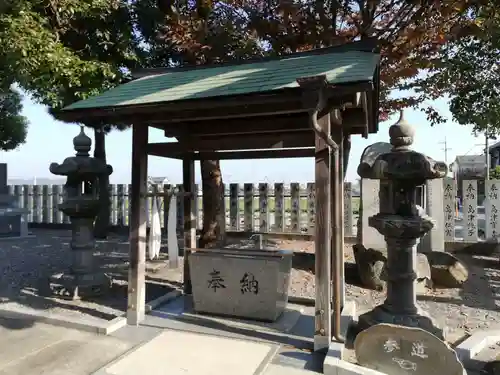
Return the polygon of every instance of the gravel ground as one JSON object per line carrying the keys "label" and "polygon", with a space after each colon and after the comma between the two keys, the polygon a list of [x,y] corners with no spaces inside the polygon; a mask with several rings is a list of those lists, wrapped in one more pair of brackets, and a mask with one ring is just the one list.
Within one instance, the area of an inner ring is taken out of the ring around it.
{"label": "gravel ground", "polygon": [[[448,340],[453,342],[478,329],[500,329],[500,254],[494,254],[488,257],[463,254],[456,255],[469,269],[469,279],[465,284],[463,289],[434,289],[418,296],[419,305],[439,322],[442,327],[446,327]],[[365,289],[353,283],[349,284],[348,276],[346,271],[346,298],[356,301],[360,314],[385,301],[385,293]],[[315,287],[314,264],[306,264],[304,269],[293,269],[289,295],[314,298]],[[314,253],[314,241],[295,241],[283,240],[268,244],[271,247],[293,250],[297,252]],[[345,255],[344,259],[347,264],[354,265],[354,258],[351,245],[346,245],[344,251]],[[243,246],[247,245],[246,241],[242,241]]]}
{"label": "gravel ground", "polygon": [[[429,290],[424,294],[418,295],[418,302],[422,309],[429,313],[442,327],[446,327],[446,337],[448,342],[457,344],[466,336],[480,329],[500,329],[500,254],[493,254],[489,257],[464,254],[455,254],[466,265],[469,271],[469,278],[462,289],[439,289]],[[380,292],[365,289],[347,281],[346,286],[346,298],[356,301],[359,314],[368,311],[384,301],[385,294]],[[307,264],[304,270],[293,268],[290,289],[290,295],[298,295],[306,297],[314,297],[314,290],[315,278],[313,272],[314,264]],[[292,250],[299,252],[314,253],[314,241],[277,241],[273,245],[279,248]],[[478,363],[485,364],[497,360],[500,364],[500,358],[498,354],[500,350],[500,342],[483,350],[477,357]],[[344,251],[346,264],[354,266],[354,258],[351,245],[346,245]],[[345,359],[356,364],[355,350],[347,350]],[[466,370],[468,375],[476,375],[485,374],[479,368]],[[486,373],[495,374],[491,371]],[[348,274],[346,269],[346,280]]]}
{"label": "gravel ground", "polygon": [[[101,319],[110,319],[122,313],[125,308],[128,248],[127,237],[112,236],[109,240],[97,243],[97,257],[101,265],[116,281],[113,294],[105,298],[93,301],[70,302],[53,298],[49,299],[37,296],[39,287],[51,274],[65,270],[70,265],[71,255],[69,249],[70,231],[33,230],[34,237],[20,240],[0,240],[0,296],[2,304],[0,308],[7,308],[9,303],[21,304],[34,308],[77,316],[91,316]],[[459,289],[442,289],[430,290],[419,296],[419,304],[442,324],[448,328],[450,341],[460,338],[465,334],[481,328],[500,328],[500,271],[499,254],[495,254],[490,257],[460,255],[461,260],[469,267],[470,277],[463,290]],[[151,283],[147,298],[151,300],[167,292],[182,281],[182,265],[175,271],[148,262],[148,278]],[[305,264],[292,271],[290,295],[314,298],[315,288],[314,264]],[[385,294],[365,289],[353,284],[346,284],[346,298],[355,300],[361,313],[383,302]],[[271,246],[279,248],[309,253],[314,252],[314,243],[309,241],[277,241]],[[345,246],[345,259],[347,263],[353,263],[353,256],[351,246]],[[237,241],[240,246],[249,246],[248,241]]]}
{"label": "gravel ground", "polygon": [[[63,299],[42,297],[40,290],[47,285],[50,275],[67,270],[71,262],[71,254],[69,247],[71,233],[66,231],[32,230],[34,237],[22,239],[0,239],[0,269],[1,273],[0,284],[0,308],[18,311],[44,310],[54,314],[69,316],[73,318],[85,318],[89,320],[110,320],[123,314],[126,308],[128,260],[128,245],[126,237],[112,236],[108,241],[98,242],[96,255],[98,262],[105,271],[113,277],[113,282],[112,292],[105,296],[88,301],[68,301]],[[175,286],[168,282],[157,283],[153,282],[148,284],[146,292],[146,300],[150,301],[167,293]]]}

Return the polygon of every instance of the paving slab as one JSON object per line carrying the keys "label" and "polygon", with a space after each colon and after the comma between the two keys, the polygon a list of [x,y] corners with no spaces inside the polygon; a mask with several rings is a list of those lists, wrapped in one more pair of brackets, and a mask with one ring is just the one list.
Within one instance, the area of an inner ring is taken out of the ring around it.
{"label": "paving slab", "polygon": [[306,369],[306,370],[318,373],[323,373],[323,365],[325,358],[325,353],[316,352],[309,350],[300,349],[286,345],[282,345],[278,353],[273,359],[272,364],[287,367],[291,367],[299,369]]}
{"label": "paving slab", "polygon": [[[175,307],[178,303],[177,300],[167,304],[171,306],[172,313],[154,313],[146,315],[145,320],[140,328],[147,328],[178,330],[212,335],[236,339],[260,341],[269,343],[285,345],[300,349],[313,349],[313,343],[312,332],[314,332],[314,307],[306,306],[297,306],[304,310],[300,315],[295,325],[287,332],[279,331],[280,325],[272,327],[256,322],[236,322],[236,320],[232,322],[225,318],[213,318],[206,319],[206,315],[199,315],[191,317],[183,316],[182,307],[180,307],[181,313],[175,313]],[[125,327],[119,331],[125,331]],[[154,311],[158,311],[157,307]]]}
{"label": "paving slab", "polygon": [[278,346],[270,344],[226,338],[180,331],[166,330],[153,339],[137,348],[94,374],[97,375],[136,375],[141,373],[152,375],[206,375],[234,374],[243,375],[256,375],[261,373],[276,353]]}
{"label": "paving slab", "polygon": [[119,339],[41,323],[37,323],[24,320],[14,320],[0,319],[0,375],[87,375],[95,371],[130,349],[134,343]]}
{"label": "paving slab", "polygon": [[150,315],[158,317],[169,318],[167,317],[188,321],[198,320],[199,321],[204,321],[208,323],[222,324],[231,327],[255,331],[280,332],[288,332],[292,330],[297,323],[304,310],[304,306],[293,304],[288,304],[282,315],[274,322],[270,322],[254,321],[231,317],[226,316],[224,317],[206,314],[199,314],[193,310],[193,302],[190,297],[182,296],[163,305],[159,306],[152,311]]}
{"label": "paving slab", "polygon": [[316,375],[319,373],[305,369],[300,369],[288,366],[277,365],[275,364],[271,364],[265,370],[264,375]]}

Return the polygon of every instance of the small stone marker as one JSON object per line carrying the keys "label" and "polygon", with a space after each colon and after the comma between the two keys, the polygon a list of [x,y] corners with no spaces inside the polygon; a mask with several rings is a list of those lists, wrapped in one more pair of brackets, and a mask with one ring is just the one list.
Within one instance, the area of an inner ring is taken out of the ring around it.
{"label": "small stone marker", "polygon": [[478,238],[477,198],[478,189],[477,188],[477,180],[470,180],[466,181],[463,181],[463,216],[464,222],[463,237],[465,242],[477,242]]}
{"label": "small stone marker", "polygon": [[421,252],[426,253],[434,251],[443,252],[445,251],[445,212],[443,204],[444,190],[443,183],[443,179],[426,180],[425,197],[425,203],[426,201],[425,209],[427,214],[434,219],[434,227],[425,235],[421,239],[419,248]]}
{"label": "small stone marker", "polygon": [[485,194],[486,198],[484,202],[485,208],[485,216],[486,222],[485,235],[487,239],[493,239],[497,238],[500,234],[500,194],[499,189],[500,187],[497,180],[485,180]]}
{"label": "small stone marker", "polygon": [[9,191],[7,183],[8,182],[7,163],[0,163],[0,237],[23,237],[28,236],[28,210],[18,206],[18,201],[15,196],[9,195]]}
{"label": "small stone marker", "polygon": [[453,178],[445,177],[443,180],[443,193],[444,201],[443,199],[444,221],[444,237],[445,241],[455,241],[455,223],[456,199],[456,184]]}
{"label": "small stone marker", "polygon": [[407,374],[420,375],[432,375],[436,374],[449,375],[464,375],[464,369],[455,352],[447,344],[428,332],[418,328],[412,328],[389,324],[379,324],[369,328],[358,334],[354,344],[357,360],[360,365],[382,372],[388,375],[403,375]]}

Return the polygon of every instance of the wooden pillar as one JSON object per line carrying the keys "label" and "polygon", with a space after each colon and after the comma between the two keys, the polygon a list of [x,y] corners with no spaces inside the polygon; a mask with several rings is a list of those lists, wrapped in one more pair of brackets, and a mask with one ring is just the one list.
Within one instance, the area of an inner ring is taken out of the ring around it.
{"label": "wooden pillar", "polygon": [[345,174],[343,169],[344,167],[344,133],[341,129],[340,135],[339,146],[339,159],[338,163],[339,169],[338,168],[339,178],[339,193],[338,197],[339,201],[337,202],[339,209],[338,213],[339,217],[338,219],[340,227],[339,230],[338,243],[340,255],[341,255],[340,260],[339,270],[342,283],[340,287],[340,298],[342,309],[345,303],[345,259],[344,255],[345,245],[344,241],[345,237],[344,213],[345,206],[344,201],[345,197],[344,192]]}
{"label": "wooden pillar", "polygon": [[331,131],[332,139],[336,142],[339,147],[332,155],[332,162],[330,166],[330,172],[332,177],[330,209],[331,207],[332,222],[331,226],[332,230],[331,242],[332,256],[331,260],[332,290],[333,303],[332,306],[333,311],[332,324],[332,333],[334,337],[340,333],[340,313],[344,304],[344,236],[343,213],[343,200],[343,150],[342,146],[343,142],[343,136],[342,125],[340,119],[333,121],[335,116],[332,112],[332,123]]}
{"label": "wooden pillar", "polygon": [[[192,289],[189,265],[189,257],[192,248],[196,248],[196,224],[195,199],[198,199],[192,194],[186,194],[184,197],[184,271],[184,294],[192,294]],[[194,157],[183,159],[183,186],[184,192],[195,193],[195,176]]]}
{"label": "wooden pillar", "polygon": [[[331,299],[332,295],[331,282],[331,238],[330,240],[331,226],[330,192],[331,186],[331,171],[330,167],[331,157],[331,152],[325,142],[321,138],[316,135],[315,142],[315,179],[316,201],[315,236],[315,283],[316,287],[315,304],[315,318],[314,351],[327,351],[331,341]],[[328,114],[317,120],[319,125],[328,135],[330,132],[330,115]]]}
{"label": "wooden pillar", "polygon": [[132,168],[131,175],[132,185],[130,195],[130,200],[131,210],[129,228],[130,233],[129,258],[128,293],[127,318],[127,323],[131,325],[137,325],[144,320],[145,314],[145,275],[147,223],[146,214],[146,202],[144,195],[147,191],[147,160],[148,126],[142,124],[140,125],[133,125],[132,129],[133,133],[132,142]]}

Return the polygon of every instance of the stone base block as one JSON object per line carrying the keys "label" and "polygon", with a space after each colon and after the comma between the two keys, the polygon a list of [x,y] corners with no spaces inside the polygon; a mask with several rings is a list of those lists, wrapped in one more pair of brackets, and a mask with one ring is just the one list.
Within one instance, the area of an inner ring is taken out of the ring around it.
{"label": "stone base block", "polygon": [[[345,304],[341,314],[340,325],[340,335],[345,338],[347,338],[347,334],[350,327],[355,322],[357,318],[356,311],[356,306],[355,301],[347,301]],[[345,342],[341,342],[337,341],[333,336],[332,340],[329,344],[327,353],[325,357],[324,364],[324,368],[332,365],[332,360],[343,359],[346,345]],[[337,363],[336,361],[333,362]]]}
{"label": "stone base block", "polygon": [[329,358],[327,362],[326,358],[323,368],[323,374],[328,375],[387,375],[383,373],[372,369],[371,369],[354,364],[337,358]]}
{"label": "stone base block", "polygon": [[28,236],[28,231],[27,218],[28,210],[17,208],[0,208],[0,238],[8,238],[15,237],[19,238]]}
{"label": "stone base block", "polygon": [[471,360],[480,352],[485,348],[500,341],[500,330],[483,330],[475,332],[468,338],[458,345],[455,350],[459,359],[465,364]]}
{"label": "stone base block", "polygon": [[[347,301],[345,304],[341,314],[340,323],[340,333],[341,337],[347,338],[347,336],[349,329],[354,323],[357,320],[356,305],[355,301]],[[331,342],[329,346],[327,354],[325,358],[325,362],[330,358],[344,359],[345,343],[343,342],[339,342],[333,337]]]}
{"label": "stone base block", "polygon": [[49,283],[49,287],[51,294],[63,299],[77,300],[79,299],[93,297],[105,294],[108,292],[112,285],[112,278],[106,274],[101,272],[82,275],[76,275],[64,273],[54,275],[50,277]]}
{"label": "stone base block", "polygon": [[313,347],[315,352],[319,352],[323,353],[326,351],[327,353],[330,349],[331,344],[331,340],[328,336],[324,335],[314,335],[313,339],[314,341],[314,347]]}
{"label": "stone base block", "polygon": [[434,335],[443,341],[445,338],[445,333],[443,329],[439,327],[437,323],[427,314],[419,308],[416,314],[411,314],[397,315],[392,313],[383,305],[379,305],[372,310],[360,316],[359,319],[358,326],[361,331],[377,324],[384,323],[416,328],[420,328]]}

